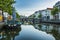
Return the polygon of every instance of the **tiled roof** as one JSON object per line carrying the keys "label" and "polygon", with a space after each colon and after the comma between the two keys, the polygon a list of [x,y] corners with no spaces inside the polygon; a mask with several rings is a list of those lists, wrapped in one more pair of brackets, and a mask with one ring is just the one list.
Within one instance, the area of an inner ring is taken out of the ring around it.
{"label": "tiled roof", "polygon": [[52,10],[54,8],[48,8],[46,9]]}

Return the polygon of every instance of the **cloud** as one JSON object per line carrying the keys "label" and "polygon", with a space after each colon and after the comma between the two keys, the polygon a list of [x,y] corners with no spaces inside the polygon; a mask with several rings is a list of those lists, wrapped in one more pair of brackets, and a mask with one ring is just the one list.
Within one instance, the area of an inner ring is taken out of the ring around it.
{"label": "cloud", "polygon": [[17,12],[21,15],[23,15],[28,16],[34,13],[35,11],[45,9],[49,7],[53,8],[52,7],[56,4],[55,3],[60,0],[15,0],[17,1],[15,5]]}
{"label": "cloud", "polygon": [[17,10],[17,12],[21,15],[28,16],[34,13],[36,11],[30,10]]}

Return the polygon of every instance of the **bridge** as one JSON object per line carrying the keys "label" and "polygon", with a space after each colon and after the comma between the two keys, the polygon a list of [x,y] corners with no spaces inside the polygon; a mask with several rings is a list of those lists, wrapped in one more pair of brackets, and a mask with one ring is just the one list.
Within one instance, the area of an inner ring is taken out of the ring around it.
{"label": "bridge", "polygon": [[32,24],[36,23],[40,23],[41,19],[33,18],[20,18],[20,21],[24,23],[25,22],[32,23]]}

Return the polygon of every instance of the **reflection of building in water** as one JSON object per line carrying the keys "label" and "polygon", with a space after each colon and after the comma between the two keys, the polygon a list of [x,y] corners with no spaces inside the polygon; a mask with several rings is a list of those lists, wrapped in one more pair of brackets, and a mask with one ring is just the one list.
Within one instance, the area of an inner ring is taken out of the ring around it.
{"label": "reflection of building in water", "polygon": [[0,32],[0,40],[14,40],[17,35],[18,35],[21,30],[20,26],[17,30],[17,28],[12,30],[10,30],[6,29]]}
{"label": "reflection of building in water", "polygon": [[51,32],[56,39],[56,40],[60,40],[60,25],[53,25],[52,24],[53,28],[52,32]]}
{"label": "reflection of building in water", "polygon": [[[57,40],[60,40],[60,25],[57,25],[49,24],[47,25],[43,25],[45,26],[45,30],[42,31],[44,31],[48,33],[49,33],[53,34],[54,38],[55,36]],[[42,27],[43,27],[43,26],[42,25]]]}
{"label": "reflection of building in water", "polygon": [[41,24],[40,23],[41,27],[36,24],[35,28],[39,30],[41,30],[48,33],[48,34],[52,34],[56,39],[56,40],[60,40],[60,25],[48,24]]}
{"label": "reflection of building in water", "polygon": [[53,28],[53,26],[46,24],[48,25],[42,25],[42,29],[41,27],[42,30],[47,32],[51,32],[51,31]]}
{"label": "reflection of building in water", "polygon": [[41,30],[39,25],[37,24],[33,26],[35,27],[35,28],[39,30]]}
{"label": "reflection of building in water", "polygon": [[58,30],[59,30],[59,34],[60,32],[60,26]]}
{"label": "reflection of building in water", "polygon": [[36,28],[36,29],[48,32],[52,32],[52,30],[54,30],[58,31],[59,35],[60,33],[60,24],[59,26],[57,25],[46,24],[44,25],[45,24],[41,25],[42,24],[39,25],[37,24],[33,26]]}
{"label": "reflection of building in water", "polygon": [[53,28],[53,26],[49,25],[40,25],[42,24],[38,25],[39,24],[35,25],[35,27],[36,29],[48,32],[52,32],[51,31]]}
{"label": "reflection of building in water", "polygon": [[56,30],[60,35],[60,25],[53,25],[53,29]]}
{"label": "reflection of building in water", "polygon": [[48,24],[50,25],[42,25],[42,30],[48,32],[52,32],[52,30],[56,30],[60,35],[60,25],[54,25]]}

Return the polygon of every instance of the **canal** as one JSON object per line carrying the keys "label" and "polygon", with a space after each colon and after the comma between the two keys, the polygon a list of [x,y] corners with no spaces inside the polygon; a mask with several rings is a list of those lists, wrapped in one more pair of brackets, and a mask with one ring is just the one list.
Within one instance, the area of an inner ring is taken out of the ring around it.
{"label": "canal", "polygon": [[22,25],[18,28],[12,30],[8,29],[1,29],[0,32],[0,40],[60,40],[60,25],[50,24],[35,24],[33,25]]}

